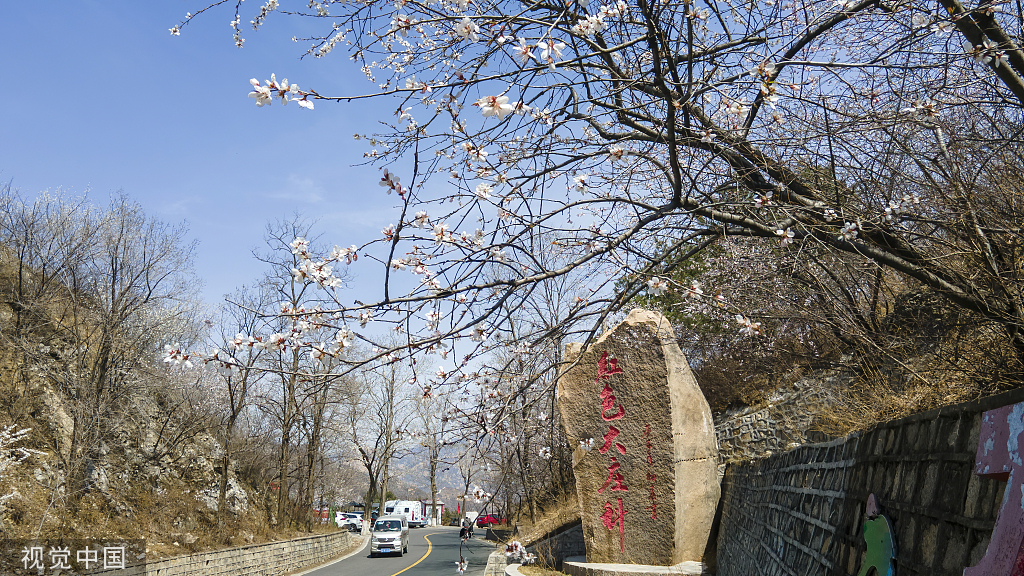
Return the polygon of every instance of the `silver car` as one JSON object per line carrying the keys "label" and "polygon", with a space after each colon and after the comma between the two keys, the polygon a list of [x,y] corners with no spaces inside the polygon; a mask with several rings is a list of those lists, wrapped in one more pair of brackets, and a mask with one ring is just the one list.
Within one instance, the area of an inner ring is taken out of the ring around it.
{"label": "silver car", "polygon": [[391,515],[377,518],[372,528],[370,556],[373,557],[379,554],[386,554],[397,553],[401,556],[408,551],[409,528],[407,518],[403,516]]}

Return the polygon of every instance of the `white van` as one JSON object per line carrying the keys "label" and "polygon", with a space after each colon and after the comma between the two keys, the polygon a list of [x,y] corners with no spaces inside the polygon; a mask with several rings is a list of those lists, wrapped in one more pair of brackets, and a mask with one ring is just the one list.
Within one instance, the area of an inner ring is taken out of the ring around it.
{"label": "white van", "polygon": [[424,527],[427,523],[427,519],[422,510],[422,503],[418,501],[387,501],[385,504],[385,513],[391,515],[402,516],[406,518],[410,527]]}
{"label": "white van", "polygon": [[374,557],[380,554],[386,554],[397,553],[401,556],[408,551],[409,528],[407,519],[403,516],[390,515],[379,517],[374,523],[371,535],[371,545],[370,556]]}

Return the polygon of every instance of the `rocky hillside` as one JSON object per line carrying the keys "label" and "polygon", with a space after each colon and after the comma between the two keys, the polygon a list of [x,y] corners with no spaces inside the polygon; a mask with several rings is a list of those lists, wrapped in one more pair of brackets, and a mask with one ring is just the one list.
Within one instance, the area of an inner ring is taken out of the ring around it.
{"label": "rocky hillside", "polygon": [[0,493],[17,492],[0,515],[0,526],[5,536],[14,538],[95,537],[146,538],[154,555],[159,556],[278,538],[289,534],[271,532],[270,503],[276,498],[266,484],[259,486],[240,478],[234,461],[229,473],[226,521],[221,535],[218,530],[219,464],[223,456],[222,444],[174,401],[174,390],[138,388],[119,400],[118,418],[108,422],[94,450],[73,448],[75,399],[54,388],[45,378],[31,377],[18,384],[21,369],[8,354],[0,379],[0,424],[32,429],[21,445],[39,451],[0,477]]}
{"label": "rocky hillside", "polygon": [[32,429],[17,445],[34,451],[23,461],[0,472],[0,495],[15,494],[0,504],[0,530],[5,538],[102,538],[146,539],[150,558],[296,536],[292,528],[275,525],[277,494],[271,480],[274,448],[261,433],[233,439],[236,457],[229,465],[225,512],[218,515],[219,488],[224,451],[215,396],[202,375],[168,371],[159,360],[160,333],[187,333],[181,312],[164,302],[132,311],[132,316],[116,317],[117,308],[95,295],[46,278],[39,272],[19,264],[10,250],[0,250],[0,428]]}

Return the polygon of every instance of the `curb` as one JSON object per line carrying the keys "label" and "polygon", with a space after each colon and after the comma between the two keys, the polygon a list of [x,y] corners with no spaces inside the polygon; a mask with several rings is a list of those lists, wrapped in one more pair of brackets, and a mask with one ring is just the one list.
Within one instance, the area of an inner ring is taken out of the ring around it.
{"label": "curb", "polygon": [[562,571],[566,574],[573,576],[658,576],[681,575],[711,575],[701,562],[685,562],[671,566],[660,566],[629,564],[597,563],[587,563],[584,558],[575,557],[564,559]]}
{"label": "curb", "polygon": [[505,576],[523,576],[518,569],[522,564],[511,564],[506,566],[505,571]]}

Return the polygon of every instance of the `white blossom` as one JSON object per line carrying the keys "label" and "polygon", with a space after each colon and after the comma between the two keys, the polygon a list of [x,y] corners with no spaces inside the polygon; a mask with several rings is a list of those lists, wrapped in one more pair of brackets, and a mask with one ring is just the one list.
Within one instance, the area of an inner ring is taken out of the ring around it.
{"label": "white blossom", "polygon": [[256,105],[259,107],[269,104],[272,98],[271,91],[269,86],[261,86],[259,81],[255,78],[251,78],[250,82],[253,86],[253,91],[248,94],[249,97],[256,99]]}
{"label": "white blossom", "polygon": [[571,27],[571,32],[576,35],[586,37],[599,33],[603,30],[605,26],[603,14],[600,13],[596,15],[589,15],[579,21]]}
{"label": "white blossom", "polygon": [[753,336],[760,335],[762,331],[760,322],[753,322],[749,319],[741,314],[736,314],[735,319],[740,325],[740,334],[748,336]]}
{"label": "white blossom", "polygon": [[858,235],[858,231],[860,227],[858,223],[845,222],[845,224],[840,231],[839,240],[844,240],[849,241],[855,239]]}
{"label": "white blossom", "polygon": [[648,291],[653,295],[663,295],[669,288],[669,282],[665,279],[655,276],[647,281]]}
{"label": "white blossom", "polygon": [[622,160],[624,156],[625,152],[624,148],[622,146],[615,144],[608,146],[608,153],[610,158],[613,163]]}
{"label": "white blossom", "polygon": [[787,247],[792,241],[795,237],[795,232],[788,228],[784,230],[776,230],[776,235],[780,237],[780,246],[783,248]]}
{"label": "white blossom", "polygon": [[525,65],[536,59],[536,56],[533,54],[532,49],[523,38],[519,38],[519,45],[513,47],[513,53],[517,60],[519,60],[522,65]]}
{"label": "white blossom", "polygon": [[480,106],[483,117],[495,116],[500,120],[515,110],[515,106],[508,104],[508,96],[487,96],[476,101],[475,105]]}
{"label": "white blossom", "polygon": [[465,17],[455,26],[455,31],[456,35],[463,39],[468,39],[475,42],[479,39],[479,28],[469,17]]}
{"label": "white blossom", "polygon": [[562,50],[566,47],[565,43],[552,41],[550,42],[542,41],[537,43],[537,48],[541,50],[540,56],[540,60],[548,64],[549,70],[554,71],[556,62],[560,61],[562,57]]}
{"label": "white blossom", "polygon": [[703,294],[703,289],[702,291],[701,285],[698,281],[694,280],[684,294],[684,298],[697,300],[701,298]]}
{"label": "white blossom", "polygon": [[179,366],[183,366],[186,368],[192,368],[193,366],[192,362],[190,361],[191,355],[185,352],[181,349],[180,344],[175,343],[174,345],[165,345],[163,362],[176,367]]}

